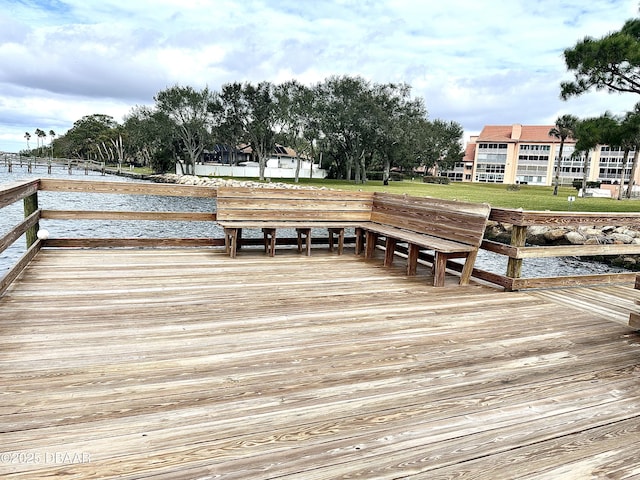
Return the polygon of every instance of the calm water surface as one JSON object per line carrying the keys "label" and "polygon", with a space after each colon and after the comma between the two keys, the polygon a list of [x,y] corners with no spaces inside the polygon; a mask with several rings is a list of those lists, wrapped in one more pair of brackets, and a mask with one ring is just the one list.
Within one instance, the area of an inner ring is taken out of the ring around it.
{"label": "calm water surface", "polygon": [[[49,231],[51,238],[85,238],[150,237],[154,238],[171,237],[200,238],[210,237],[221,238],[223,234],[220,228],[208,222],[115,221],[68,221],[40,220],[40,227]],[[215,210],[215,199],[127,195],[38,192],[40,208],[52,209],[93,210],[193,211],[210,212]],[[593,262],[586,262],[571,258],[552,259],[524,259],[522,276],[527,277],[591,274],[624,271],[617,268]],[[49,176],[45,167],[35,168],[32,173],[27,173],[27,168],[14,165],[12,174],[8,172],[6,166],[0,161],[0,184],[40,177],[82,180],[120,181],[139,182],[134,180],[91,172],[86,176],[83,171],[75,171],[70,176],[65,168],[57,168]],[[0,210],[0,235],[6,234],[23,219],[22,201]],[[478,267],[488,271],[502,274],[506,272],[507,258],[481,250],[477,262]],[[21,238],[8,249],[0,254],[0,276],[25,253],[25,239]]]}

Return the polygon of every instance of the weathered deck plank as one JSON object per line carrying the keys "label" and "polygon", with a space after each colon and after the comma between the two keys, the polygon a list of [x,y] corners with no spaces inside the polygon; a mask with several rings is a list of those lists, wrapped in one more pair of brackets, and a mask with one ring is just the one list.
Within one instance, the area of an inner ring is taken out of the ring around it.
{"label": "weathered deck plank", "polygon": [[[317,254],[310,258],[285,252],[274,258],[249,253],[232,260],[214,250],[43,250],[0,301],[0,441],[2,478],[45,478],[59,474],[71,478],[318,478],[570,478],[568,471],[620,479],[640,471],[637,449],[640,420],[640,336],[624,326],[624,302],[633,303],[634,290],[625,286],[508,294],[480,286],[459,287],[454,276],[449,287],[433,288],[424,279],[427,270],[407,279],[401,266],[389,269],[353,257]],[[18,461],[13,452],[40,453],[42,462]]]}

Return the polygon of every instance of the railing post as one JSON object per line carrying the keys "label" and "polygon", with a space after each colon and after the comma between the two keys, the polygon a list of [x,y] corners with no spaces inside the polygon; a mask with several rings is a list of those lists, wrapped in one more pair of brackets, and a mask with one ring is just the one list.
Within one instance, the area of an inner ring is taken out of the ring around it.
{"label": "railing post", "polygon": [[[26,218],[38,210],[38,200],[37,191],[31,195],[23,199],[24,209],[24,214]],[[28,248],[37,241],[37,233],[39,229],[39,224],[38,222],[26,231],[26,244]]]}
{"label": "railing post", "polygon": [[[524,247],[526,244],[527,226],[521,226],[513,225],[511,236],[511,246],[518,247]],[[521,274],[523,260],[510,257],[508,261],[506,276],[513,278],[520,278]]]}

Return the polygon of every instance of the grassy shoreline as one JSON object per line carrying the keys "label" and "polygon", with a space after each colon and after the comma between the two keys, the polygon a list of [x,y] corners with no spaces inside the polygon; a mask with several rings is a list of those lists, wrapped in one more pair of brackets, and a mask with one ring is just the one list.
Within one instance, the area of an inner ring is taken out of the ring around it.
{"label": "grassy shoreline", "polygon": [[[380,181],[370,181],[365,184],[357,184],[348,181],[334,180],[320,180],[300,179],[299,184],[313,186],[349,190],[376,191],[451,199],[480,203],[489,203],[492,207],[503,208],[520,208],[527,210],[571,211],[588,212],[640,212],[640,200],[621,200],[602,198],[578,198],[576,189],[569,187],[560,187],[557,197],[553,195],[553,187],[545,187],[525,185],[521,185],[518,190],[510,190],[506,184],[452,183],[448,185],[427,184],[417,180],[413,181],[409,180],[398,182],[391,182],[386,186]],[[276,179],[282,183],[293,183],[293,180],[283,179]],[[576,197],[574,202],[567,201],[569,196]]]}

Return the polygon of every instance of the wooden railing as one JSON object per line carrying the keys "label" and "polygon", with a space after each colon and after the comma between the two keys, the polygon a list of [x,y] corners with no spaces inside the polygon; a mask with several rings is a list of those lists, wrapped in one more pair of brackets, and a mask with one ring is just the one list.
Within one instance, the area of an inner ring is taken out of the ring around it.
{"label": "wooden railing", "polygon": [[0,294],[5,291],[10,284],[19,274],[22,270],[35,255],[40,248],[41,243],[37,238],[38,224],[40,217],[40,213],[37,202],[37,193],[39,185],[39,180],[8,184],[3,186],[0,190],[0,209],[22,200],[24,205],[25,219],[14,227],[0,239],[0,253],[4,251],[23,235],[26,234],[28,250],[22,257],[0,280]]}
{"label": "wooden railing", "polygon": [[56,157],[57,158],[29,156],[24,156],[16,154],[5,154],[0,155],[0,164],[6,167],[10,174],[14,168],[22,168],[26,167],[27,173],[37,173],[33,171],[46,169],[47,174],[51,174],[54,169],[66,169],[70,175],[77,171],[83,172],[86,176],[91,171],[100,172],[103,176],[110,172],[117,171],[118,167],[110,169],[105,162],[101,162],[96,160],[62,158]]}
{"label": "wooden railing", "polygon": [[[216,198],[216,189],[212,187],[146,183],[47,179],[40,179],[0,185],[0,209],[23,200],[25,218],[0,239],[0,254],[26,233],[27,251],[20,259],[0,280],[0,295],[43,245],[50,247],[130,247],[163,246],[188,247],[223,246],[225,238],[125,238],[51,238],[44,241],[37,238],[40,219],[71,220],[121,220],[142,221],[149,220],[215,222],[216,212],[135,211],[89,210],[53,210],[39,205],[38,191],[170,196]],[[522,262],[529,258],[546,258],[568,256],[623,255],[640,255],[640,245],[588,245],[526,246],[527,227],[537,225],[572,226],[591,225],[640,226],[640,214],[549,212],[538,212],[502,209],[492,209],[490,220],[512,225],[511,242],[507,244],[484,240],[480,248],[509,258],[505,275],[485,271],[478,268],[474,269],[474,277],[503,287],[507,290],[517,290],[593,284],[631,282],[635,279],[635,273],[614,273],[576,276],[521,278]],[[448,268],[461,270],[461,265],[451,261]],[[247,243],[262,244],[260,239],[246,239]],[[283,243],[295,243],[297,239],[282,239]],[[314,243],[322,243],[325,239],[314,239]],[[423,259],[430,261],[430,257],[424,254]]]}
{"label": "wooden railing", "polygon": [[26,234],[27,251],[9,270],[0,280],[0,295],[10,285],[43,245],[55,247],[131,247],[154,246],[219,246],[224,244],[224,239],[206,238],[61,238],[42,240],[37,237],[40,219],[73,220],[122,220],[203,221],[214,222],[216,218],[215,212],[186,212],[164,211],[160,212],[95,210],[54,210],[43,208],[39,205],[38,191],[142,195],[197,197],[216,198],[216,190],[210,187],[126,182],[68,180],[52,179],[38,179],[27,181],[0,185],[0,209],[22,200],[24,207],[24,220],[12,227],[10,231],[0,238],[0,253],[6,250],[22,236]]}
{"label": "wooden railing", "polygon": [[478,270],[473,275],[502,286],[508,290],[516,290],[610,283],[632,282],[636,274],[631,272],[588,275],[549,277],[521,278],[523,261],[528,258],[577,257],[631,255],[640,255],[640,245],[636,244],[557,245],[553,246],[526,246],[527,228],[533,226],[577,227],[582,226],[613,226],[640,227],[640,213],[603,213],[528,211],[493,208],[489,219],[500,223],[513,225],[510,244],[504,244],[484,239],[481,249],[508,257],[507,271],[504,276]]}

